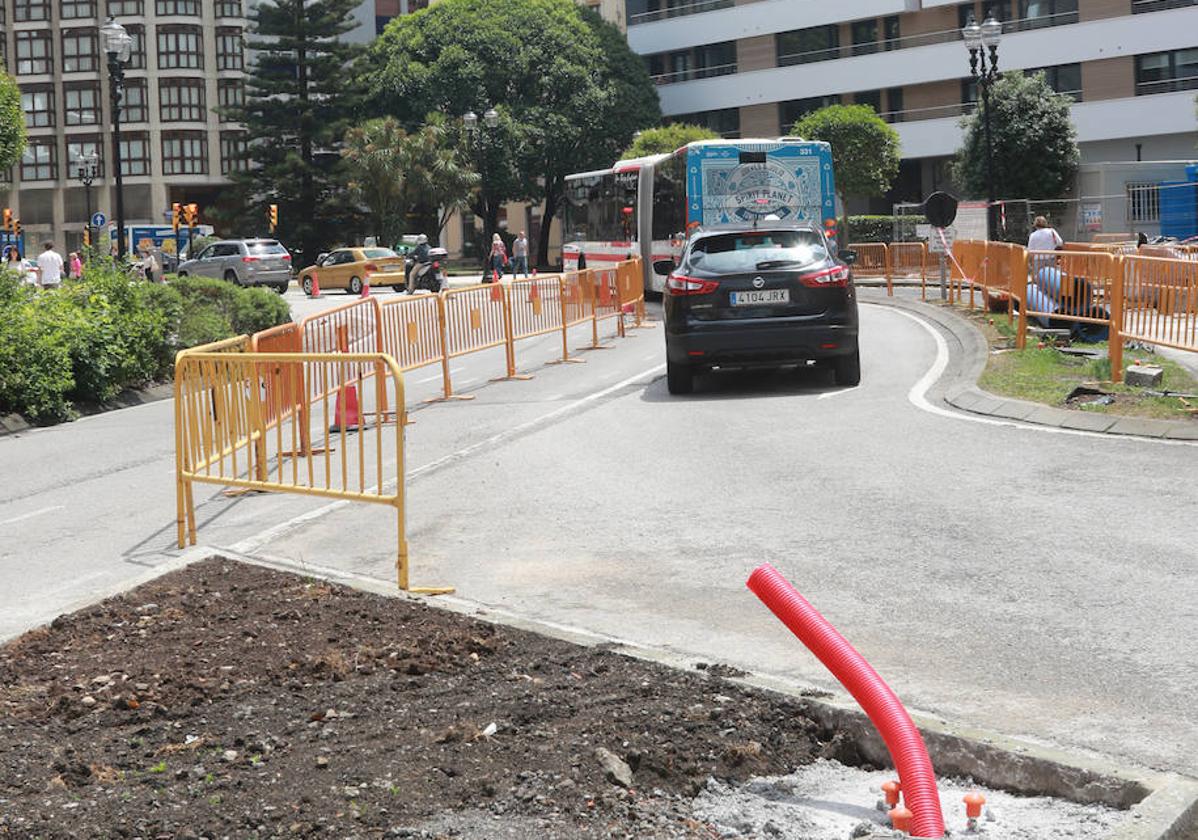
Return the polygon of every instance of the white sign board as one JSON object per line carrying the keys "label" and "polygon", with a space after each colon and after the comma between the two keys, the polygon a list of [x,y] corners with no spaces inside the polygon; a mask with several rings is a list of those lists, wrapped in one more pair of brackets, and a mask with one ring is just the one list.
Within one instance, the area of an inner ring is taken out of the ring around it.
{"label": "white sign board", "polygon": [[928,252],[933,253],[946,253],[950,251],[957,235],[956,227],[950,227],[948,228],[932,228],[928,242]]}
{"label": "white sign board", "polygon": [[983,241],[987,239],[987,203],[983,201],[974,201],[972,202],[961,202],[958,206],[958,211],[953,226],[960,234],[959,238]]}

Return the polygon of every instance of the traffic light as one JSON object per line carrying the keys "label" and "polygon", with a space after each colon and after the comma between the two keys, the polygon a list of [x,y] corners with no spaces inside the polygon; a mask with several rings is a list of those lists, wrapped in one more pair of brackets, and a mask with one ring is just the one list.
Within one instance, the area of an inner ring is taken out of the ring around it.
{"label": "traffic light", "polygon": [[175,201],[171,206],[171,221],[173,230],[176,235],[178,234],[181,224],[181,204]]}
{"label": "traffic light", "polygon": [[270,232],[274,233],[278,224],[278,204],[270,204],[268,214],[270,228]]}
{"label": "traffic light", "polygon": [[194,203],[186,204],[186,218],[188,226],[191,227],[196,225],[198,218],[198,205]]}
{"label": "traffic light", "polygon": [[13,229],[13,216],[11,208],[3,208],[3,230],[11,233]]}

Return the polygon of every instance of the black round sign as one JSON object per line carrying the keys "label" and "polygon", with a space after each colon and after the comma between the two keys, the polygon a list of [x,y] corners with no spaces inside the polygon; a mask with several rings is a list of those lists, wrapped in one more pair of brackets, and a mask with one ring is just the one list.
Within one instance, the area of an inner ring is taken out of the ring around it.
{"label": "black round sign", "polygon": [[957,198],[945,192],[935,192],[924,201],[924,213],[929,223],[935,227],[946,228],[950,226],[954,220],[957,212],[958,202]]}

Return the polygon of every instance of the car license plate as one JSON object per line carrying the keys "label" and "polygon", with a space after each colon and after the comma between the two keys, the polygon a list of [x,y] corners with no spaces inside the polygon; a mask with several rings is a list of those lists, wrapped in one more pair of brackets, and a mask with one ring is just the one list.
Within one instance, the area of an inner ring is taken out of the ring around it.
{"label": "car license plate", "polygon": [[789,289],[769,289],[767,290],[756,290],[736,292],[731,292],[731,302],[733,306],[787,303],[789,302]]}

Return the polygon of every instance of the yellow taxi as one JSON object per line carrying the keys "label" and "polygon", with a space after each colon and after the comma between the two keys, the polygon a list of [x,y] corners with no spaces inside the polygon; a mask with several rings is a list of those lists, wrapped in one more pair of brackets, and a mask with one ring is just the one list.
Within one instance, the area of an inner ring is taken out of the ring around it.
{"label": "yellow taxi", "polygon": [[390,283],[396,290],[404,285],[404,259],[391,249],[376,247],[338,248],[320,256],[315,265],[304,268],[300,273],[300,284],[306,294],[311,294],[316,283],[321,290],[342,289],[352,295],[359,295],[365,282],[373,286],[372,275],[388,273],[392,276],[388,280],[397,279],[398,283]]}

